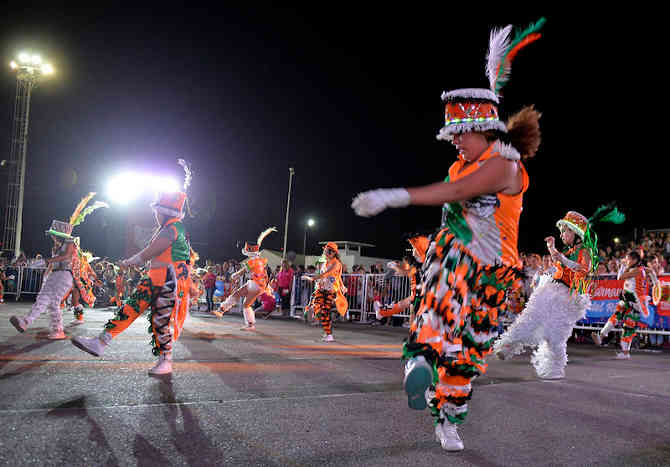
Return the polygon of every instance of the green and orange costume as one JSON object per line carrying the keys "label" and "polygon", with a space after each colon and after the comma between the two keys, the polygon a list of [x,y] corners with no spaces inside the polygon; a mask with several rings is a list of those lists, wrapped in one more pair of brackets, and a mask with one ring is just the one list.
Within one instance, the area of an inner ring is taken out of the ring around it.
{"label": "green and orange costume", "polygon": [[187,262],[190,256],[190,248],[186,240],[185,230],[181,221],[177,218],[172,218],[165,222],[155,234],[152,241],[159,235],[170,235],[173,240],[170,246],[151,261],[148,273],[143,277],[135,290],[123,304],[118,309],[115,317],[107,322],[105,328],[112,337],[116,337],[149,308],[151,310],[148,318],[150,323],[149,331],[152,336],[151,342],[154,355],[172,351],[172,342],[173,332],[170,326],[170,321],[173,314],[180,310],[183,301],[187,301],[188,296],[183,296],[186,289],[182,286],[180,291],[179,281],[183,282],[189,280],[189,268]]}
{"label": "green and orange costume", "polygon": [[[517,249],[518,226],[522,207],[523,196],[529,185],[529,177],[522,163],[517,161],[523,181],[521,191],[514,195],[492,194],[457,203],[446,203],[443,209],[442,227],[431,236],[421,271],[421,294],[416,316],[410,327],[410,335],[404,346],[403,356],[407,359],[422,356],[433,369],[433,383],[429,389],[428,403],[437,424],[447,419],[450,423],[461,424],[468,414],[467,402],[472,396],[471,379],[486,372],[485,357],[491,352],[493,342],[497,336],[498,316],[507,306],[507,291],[521,287],[521,265]],[[446,183],[455,181],[478,170],[486,161],[497,157],[518,160],[518,155],[507,152],[505,147],[496,142],[483,153],[476,163],[468,165],[462,156],[450,168]]]}

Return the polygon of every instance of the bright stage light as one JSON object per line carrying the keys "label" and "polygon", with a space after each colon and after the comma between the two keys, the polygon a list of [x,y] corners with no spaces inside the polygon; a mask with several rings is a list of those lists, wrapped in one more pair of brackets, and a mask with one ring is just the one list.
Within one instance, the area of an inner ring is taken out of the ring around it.
{"label": "bright stage light", "polygon": [[111,179],[107,185],[107,196],[110,201],[121,204],[128,204],[140,196],[144,193],[154,195],[159,192],[164,192],[179,191],[181,187],[174,178],[148,175],[135,173],[123,173]]}
{"label": "bright stage light", "polygon": [[16,69],[18,66],[16,62],[15,61],[11,61],[10,64],[10,68],[12,69]]}
{"label": "bright stage light", "polygon": [[29,54],[25,52],[21,52],[18,56],[19,62],[24,63],[28,63],[30,60],[30,56]]}
{"label": "bright stage light", "polygon": [[41,66],[41,70],[44,75],[48,75],[53,73],[54,71],[54,70],[51,64],[46,63]]}
{"label": "bright stage light", "polygon": [[178,183],[172,178],[166,177],[151,177],[149,181],[150,188],[154,193],[159,192],[167,192],[178,191],[180,187]]}
{"label": "bright stage light", "polygon": [[122,204],[126,204],[138,197],[141,194],[143,181],[137,174],[122,174],[111,179],[107,186],[107,196],[111,201]]}
{"label": "bright stage light", "polygon": [[309,227],[313,227],[315,224],[315,223],[314,219],[309,219],[307,223],[307,224]]}
{"label": "bright stage light", "polygon": [[32,64],[37,65],[41,64],[42,60],[40,56],[36,54],[32,56],[31,59]]}

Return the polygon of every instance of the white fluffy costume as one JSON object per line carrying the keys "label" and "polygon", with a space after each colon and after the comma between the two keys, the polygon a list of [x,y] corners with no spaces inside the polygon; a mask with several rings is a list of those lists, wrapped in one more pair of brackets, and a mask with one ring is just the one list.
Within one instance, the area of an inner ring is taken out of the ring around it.
{"label": "white fluffy costume", "polygon": [[612,204],[598,209],[590,219],[574,211],[568,212],[565,217],[557,222],[557,227],[562,230],[568,229],[575,233],[575,243],[561,254],[556,251],[552,243],[548,245],[553,258],[557,260],[555,264],[556,270],[553,276],[543,275],[520,316],[494,345],[494,351],[499,358],[504,359],[520,353],[527,347],[536,348],[530,360],[539,378],[547,379],[560,379],[565,377],[565,368],[567,364],[567,342],[577,321],[583,319],[590,304],[590,279],[598,264],[597,253],[597,235],[591,229],[592,224],[599,221],[622,223],[624,218]]}
{"label": "white fluffy costume", "polygon": [[73,226],[68,223],[54,220],[50,230],[45,232],[60,241],[52,251],[52,258],[63,258],[57,262],[52,262],[49,270],[45,272],[46,277],[42,287],[29,313],[24,318],[11,317],[9,322],[20,332],[24,332],[43,312],[48,311],[50,318],[50,330],[49,339],[62,339],[66,337],[63,332],[61,302],[71,289],[73,285],[72,266],[73,245],[74,239],[71,235]]}
{"label": "white fluffy costume", "polygon": [[522,352],[526,346],[535,347],[531,360],[537,374],[541,378],[551,379],[564,377],[567,361],[566,344],[576,322],[584,318],[586,310],[590,305],[590,298],[588,294],[578,294],[563,283],[556,281],[549,275],[543,275],[538,285],[532,294],[524,310],[514,323],[494,345],[494,351],[504,357],[508,357]]}

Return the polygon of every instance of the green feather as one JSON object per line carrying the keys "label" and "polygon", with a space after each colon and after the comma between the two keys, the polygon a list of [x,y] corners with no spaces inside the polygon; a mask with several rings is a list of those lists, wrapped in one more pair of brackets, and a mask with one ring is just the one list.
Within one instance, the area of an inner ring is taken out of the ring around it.
{"label": "green feather", "polygon": [[600,206],[596,211],[589,219],[590,224],[601,222],[608,222],[618,224],[622,224],[625,220],[625,215],[618,210],[614,202],[604,205]]}
{"label": "green feather", "polygon": [[527,36],[534,33],[538,31],[543,27],[546,22],[546,18],[541,17],[538,21],[529,25],[525,30],[516,32],[514,40],[511,43],[508,49],[510,51],[522,40]]}
{"label": "green feather", "polygon": [[87,215],[102,207],[110,207],[107,203],[100,201],[96,201],[93,205],[89,206],[82,211],[73,223],[73,227],[78,225],[82,223]]}
{"label": "green feather", "polygon": [[[517,29],[515,32],[515,37],[507,48],[507,52],[500,63],[500,68],[497,75],[500,75],[505,66],[509,67],[509,64],[505,65],[507,62],[507,58],[510,52],[523,40],[529,35],[535,33],[541,29],[546,22],[546,18],[541,17],[538,21],[529,25],[526,29],[521,31]],[[505,77],[501,77],[496,80],[495,87],[497,93],[506,84],[509,79],[509,73]]]}
{"label": "green feather", "polygon": [[621,213],[616,207],[599,221],[604,222],[610,222],[616,224],[622,224],[625,220],[625,214]]}

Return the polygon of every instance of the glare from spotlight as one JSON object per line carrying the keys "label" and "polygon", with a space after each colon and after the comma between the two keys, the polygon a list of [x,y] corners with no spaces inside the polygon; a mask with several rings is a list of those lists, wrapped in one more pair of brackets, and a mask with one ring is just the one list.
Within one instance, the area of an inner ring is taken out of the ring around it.
{"label": "glare from spotlight", "polygon": [[179,191],[180,187],[178,183],[175,179],[170,177],[152,176],[136,173],[123,173],[108,181],[106,193],[109,201],[123,205],[128,204],[144,194],[152,196],[159,192],[166,192]]}
{"label": "glare from spotlight", "polygon": [[617,237],[616,236],[613,240],[615,244],[616,244],[620,243],[620,239]]}
{"label": "glare from spotlight", "polygon": [[54,69],[51,64],[46,63],[41,66],[41,70],[44,75],[48,75],[53,73],[54,71]]}
{"label": "glare from spotlight", "polygon": [[32,56],[31,59],[32,64],[37,65],[41,64],[42,62],[41,56],[36,54]]}
{"label": "glare from spotlight", "polygon": [[18,56],[19,61],[23,64],[23,63],[27,63],[30,61],[30,57],[28,53],[24,52],[20,52]]}
{"label": "glare from spotlight", "polygon": [[18,65],[15,61],[11,61],[10,63],[10,67],[11,69],[15,69],[19,66]]}

